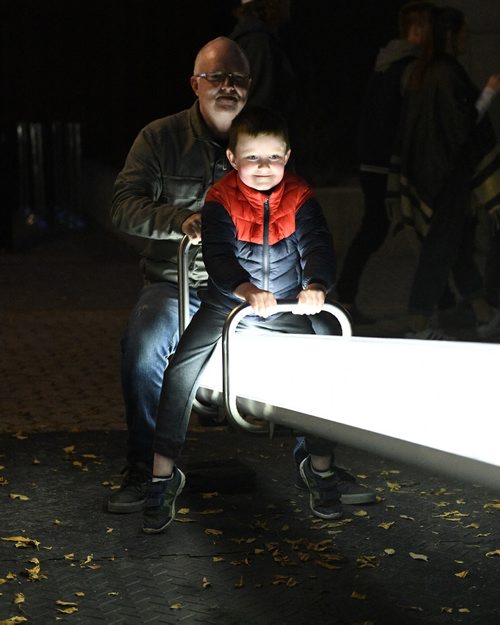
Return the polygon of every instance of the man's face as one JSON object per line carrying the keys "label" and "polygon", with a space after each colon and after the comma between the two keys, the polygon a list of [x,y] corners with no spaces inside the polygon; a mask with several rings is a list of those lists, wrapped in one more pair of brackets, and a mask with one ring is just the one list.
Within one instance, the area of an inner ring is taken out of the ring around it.
{"label": "man's face", "polygon": [[215,46],[204,55],[197,68],[197,74],[191,78],[191,86],[198,97],[201,112],[208,125],[216,130],[227,131],[232,120],[242,109],[246,102],[251,81],[248,72],[248,68],[239,54],[231,48]]}
{"label": "man's face", "polygon": [[239,134],[234,155],[228,148],[227,155],[232,167],[237,170],[240,178],[245,184],[260,191],[266,191],[280,183],[284,175],[285,166],[289,158],[290,153],[283,138],[277,135],[263,134],[252,136],[245,134]]}

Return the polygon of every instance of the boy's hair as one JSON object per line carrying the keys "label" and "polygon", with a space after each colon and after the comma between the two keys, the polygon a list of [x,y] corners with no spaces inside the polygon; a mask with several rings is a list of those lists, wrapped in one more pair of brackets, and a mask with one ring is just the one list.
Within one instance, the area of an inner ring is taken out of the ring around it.
{"label": "boy's hair", "polygon": [[287,124],[284,118],[277,112],[269,108],[258,106],[246,107],[233,119],[229,133],[228,143],[228,147],[234,154],[235,152],[238,139],[241,134],[246,134],[254,137],[260,134],[271,135],[281,137],[285,142],[287,152],[290,146]]}
{"label": "boy's hair", "polygon": [[411,27],[414,25],[425,27],[430,21],[431,14],[435,5],[431,2],[412,0],[403,5],[400,9],[398,16],[400,37],[405,39],[408,35]]}

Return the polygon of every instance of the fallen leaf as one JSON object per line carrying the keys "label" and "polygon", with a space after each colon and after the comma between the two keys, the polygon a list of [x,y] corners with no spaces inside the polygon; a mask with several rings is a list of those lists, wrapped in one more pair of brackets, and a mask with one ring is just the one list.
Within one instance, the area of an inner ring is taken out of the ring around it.
{"label": "fallen leaf", "polygon": [[169,605],[170,609],[177,610],[182,609],[183,605],[182,604],[178,602],[179,603],[173,603]]}
{"label": "fallen leaf", "polygon": [[380,560],[375,556],[360,556],[356,558],[357,568],[375,568],[380,566]]}
{"label": "fallen leaf", "polygon": [[22,432],[23,431],[17,431],[14,436],[19,440],[24,440],[28,438],[29,437]]}
{"label": "fallen leaf", "polygon": [[13,602],[15,605],[19,605],[25,602],[25,595],[22,593],[15,593]]}
{"label": "fallen leaf", "polygon": [[88,459],[95,459],[98,457],[94,454],[82,454],[82,457]]}
{"label": "fallen leaf", "polygon": [[58,608],[57,611],[65,614],[72,614],[78,611],[78,608],[76,607],[70,607],[66,608]]}
{"label": "fallen leaf", "polygon": [[239,589],[244,587],[244,578],[245,577],[241,576],[238,581],[234,584],[234,587]]}
{"label": "fallen leaf", "polygon": [[219,496],[219,493],[216,491],[212,492],[206,492],[201,495],[203,499],[210,499]]}
{"label": "fallen leaf", "polygon": [[211,587],[211,584],[206,577],[203,577],[202,580],[202,588],[207,588]]}
{"label": "fallen leaf", "polygon": [[468,576],[469,571],[468,570],[465,570],[458,572],[453,575],[459,578],[463,579]]}
{"label": "fallen leaf", "polygon": [[460,613],[470,613],[470,610],[467,608],[459,608],[458,611]]}
{"label": "fallen leaf", "polygon": [[75,558],[75,554],[73,553],[68,553],[70,554],[65,554],[64,557],[65,560],[73,560]]}
{"label": "fallen leaf", "polygon": [[2,537],[1,540],[7,541],[11,541],[16,543],[16,548],[32,546],[36,547],[38,549],[41,543],[39,541],[23,536],[12,536],[10,537]]}
{"label": "fallen leaf", "polygon": [[225,558],[221,556],[213,556],[212,559],[213,562],[220,562],[225,560]]}
{"label": "fallen leaf", "polygon": [[41,464],[40,460],[38,460],[35,456],[32,461],[32,464],[35,465]]}
{"label": "fallen leaf", "polygon": [[394,524],[394,522],[383,522],[378,525],[378,527],[379,527],[386,530],[390,529]]}
{"label": "fallen leaf", "polygon": [[495,502],[497,501],[485,504],[484,504],[483,508],[487,509],[488,508],[500,509],[500,502]]}
{"label": "fallen leaf", "polygon": [[0,625],[15,625],[28,622],[27,621],[27,617],[26,619],[24,616],[14,616],[7,619],[3,620],[0,621]]}
{"label": "fallen leaf", "polygon": [[409,554],[412,559],[419,560],[423,561],[428,562],[428,556],[424,555],[425,554],[420,554],[412,552],[409,552]]}
{"label": "fallen leaf", "polygon": [[79,591],[78,591],[74,593],[75,595],[75,596],[79,597],[83,597],[85,596],[85,592]]}
{"label": "fallen leaf", "polygon": [[415,521],[416,520],[412,517],[407,515],[402,514],[404,515],[400,515],[400,518],[407,520]]}
{"label": "fallen leaf", "polygon": [[26,501],[30,499],[28,496],[21,494],[14,493],[10,493],[9,496],[10,498],[14,500],[18,499],[22,501]]}
{"label": "fallen leaf", "polygon": [[385,550],[384,548],[384,553],[386,553],[388,555],[394,555],[396,553],[395,549],[391,548],[386,548]]}
{"label": "fallen leaf", "polygon": [[500,556],[500,549],[499,549],[485,553],[486,557],[491,557]]}
{"label": "fallen leaf", "polygon": [[203,531],[208,535],[213,535],[218,536],[223,535],[223,532],[220,530],[211,528],[207,528]]}
{"label": "fallen leaf", "polygon": [[350,596],[351,598],[359,600],[366,600],[366,594],[353,591]]}
{"label": "fallen leaf", "polygon": [[453,613],[453,609],[452,607],[448,607],[444,606],[440,608],[440,612],[442,613],[446,613],[450,614]]}
{"label": "fallen leaf", "polygon": [[9,483],[7,479],[2,476],[0,476],[0,486],[4,486],[8,484]]}
{"label": "fallen leaf", "polygon": [[401,485],[399,483],[395,482],[386,482],[386,484],[390,491],[395,492],[399,491],[401,489]]}
{"label": "fallen leaf", "polygon": [[57,600],[55,601],[56,605],[65,606],[78,606],[78,603],[76,602],[70,602],[62,600]]}
{"label": "fallen leaf", "polygon": [[353,516],[364,517],[365,517],[369,516],[367,511],[363,510],[358,510],[353,513]]}
{"label": "fallen leaf", "polygon": [[291,588],[292,587],[296,586],[298,583],[296,579],[294,577],[290,576],[278,575],[274,575],[273,578],[272,584],[275,585],[284,585]]}
{"label": "fallen leaf", "polygon": [[188,514],[190,511],[190,509],[185,507],[181,507],[183,508],[178,509],[177,513],[183,515]]}
{"label": "fallen leaf", "polygon": [[73,453],[75,450],[75,445],[71,445],[71,446],[64,447],[63,450],[66,454]]}

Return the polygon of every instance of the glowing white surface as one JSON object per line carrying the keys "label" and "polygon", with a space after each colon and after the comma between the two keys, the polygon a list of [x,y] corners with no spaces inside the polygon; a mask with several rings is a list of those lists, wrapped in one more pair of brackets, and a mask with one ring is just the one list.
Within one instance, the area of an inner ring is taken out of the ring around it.
{"label": "glowing white surface", "polygon": [[[498,438],[500,426],[497,416],[498,398],[498,368],[500,361],[500,344],[429,341],[356,337],[351,338],[287,335],[259,335],[242,333],[236,335],[231,353],[231,386],[236,395],[286,409],[328,420],[499,466]],[[222,390],[222,358],[219,347],[203,374],[201,386],[218,391]]]}

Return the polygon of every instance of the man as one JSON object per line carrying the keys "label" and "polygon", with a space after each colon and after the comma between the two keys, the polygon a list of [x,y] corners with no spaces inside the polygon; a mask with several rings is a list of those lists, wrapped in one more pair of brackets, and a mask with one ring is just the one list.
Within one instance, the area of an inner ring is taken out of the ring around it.
{"label": "man", "polygon": [[[192,243],[199,243],[201,234],[201,211],[207,189],[230,169],[226,154],[227,135],[232,121],[245,105],[251,81],[248,62],[241,48],[228,37],[218,37],[205,45],[196,56],[191,84],[197,99],[190,109],[152,122],[141,131],[134,142],[115,184],[111,213],[113,225],[123,232],[147,239],[141,262],[144,278],[144,286],[130,317],[122,342],[122,384],[128,431],[127,460],[122,486],[107,500],[107,511],[115,513],[129,513],[143,509],[147,484],[151,477],[155,423],[164,370],[179,341],[178,319],[177,252],[179,241],[187,234]],[[206,283],[207,277],[198,246],[193,246],[189,261],[190,311],[193,315],[199,305],[196,289]]]}
{"label": "man", "polygon": [[399,10],[399,38],[391,40],[378,54],[373,72],[366,86],[358,129],[358,156],[360,164],[360,181],[364,199],[364,216],[360,227],[347,252],[337,287],[338,299],[351,315],[353,323],[364,324],[372,321],[356,309],[356,298],[362,273],[370,257],[383,243],[389,229],[389,222],[385,202],[388,172],[392,150],[399,124],[403,87],[402,83],[406,68],[417,56],[428,32],[433,4],[429,2],[410,1]]}

